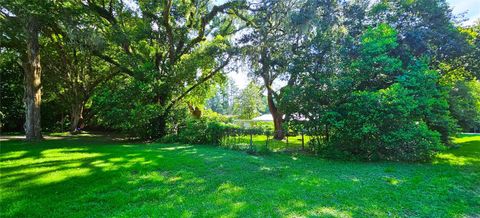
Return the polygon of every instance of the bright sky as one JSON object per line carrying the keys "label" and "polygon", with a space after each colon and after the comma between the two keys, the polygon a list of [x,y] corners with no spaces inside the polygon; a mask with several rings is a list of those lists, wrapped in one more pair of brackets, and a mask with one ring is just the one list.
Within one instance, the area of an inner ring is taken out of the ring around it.
{"label": "bright sky", "polygon": [[466,13],[464,18],[469,19],[463,23],[467,25],[473,24],[474,20],[480,19],[480,0],[447,0],[447,1],[453,9],[453,13],[455,14]]}
{"label": "bright sky", "polygon": [[[465,17],[467,20],[463,23],[466,25],[474,24],[473,23],[475,20],[480,19],[480,0],[447,0],[447,1],[453,9],[453,13],[456,15],[463,13],[465,13]],[[234,80],[237,86],[242,89],[247,86],[250,80],[247,75],[248,67],[240,67],[235,69],[232,71],[230,70],[228,74],[230,78]],[[276,86],[282,86],[280,83]]]}

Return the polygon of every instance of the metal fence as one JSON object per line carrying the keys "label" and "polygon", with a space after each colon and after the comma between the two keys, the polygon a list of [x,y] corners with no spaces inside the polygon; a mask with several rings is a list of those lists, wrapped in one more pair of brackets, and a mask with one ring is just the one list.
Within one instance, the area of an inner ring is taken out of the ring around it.
{"label": "metal fence", "polygon": [[304,151],[309,149],[308,142],[310,139],[306,131],[297,131],[299,132],[282,130],[274,131],[255,129],[227,129],[220,139],[219,145],[227,147],[242,150],[258,150],[281,151],[285,151],[300,150]]}

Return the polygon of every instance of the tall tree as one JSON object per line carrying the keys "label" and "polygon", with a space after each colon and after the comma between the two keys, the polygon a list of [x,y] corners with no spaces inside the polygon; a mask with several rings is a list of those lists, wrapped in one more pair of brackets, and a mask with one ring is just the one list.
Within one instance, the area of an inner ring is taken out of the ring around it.
{"label": "tall tree", "polygon": [[206,106],[210,109],[218,113],[227,115],[228,114],[233,114],[233,108],[235,100],[239,93],[238,94],[239,91],[235,83],[232,79],[228,79],[227,82],[224,83],[216,86],[216,92],[214,96],[207,100],[207,104]]}
{"label": "tall tree", "polygon": [[449,104],[452,115],[457,121],[459,125],[463,131],[468,132],[473,130],[480,129],[480,80],[474,80],[468,81],[460,80],[462,81],[457,81],[455,85],[450,91],[448,101],[449,99]]}
{"label": "tall tree", "polygon": [[45,77],[45,88],[51,93],[46,93],[47,97],[54,98],[68,105],[68,112],[70,120],[70,125],[69,129],[72,133],[76,132],[80,127],[85,125],[84,118],[84,114],[85,106],[98,86],[123,72],[117,68],[112,66],[101,59],[93,55],[86,46],[92,45],[91,38],[89,31],[84,24],[83,28],[79,28],[78,24],[69,24],[70,27],[78,30],[63,34],[52,34],[50,39],[42,53],[49,54],[44,56],[45,63],[44,69],[49,72]]}
{"label": "tall tree", "polygon": [[235,106],[235,114],[239,115],[240,118],[245,119],[251,119],[261,114],[265,108],[265,104],[262,97],[261,88],[253,82],[250,82],[240,93],[237,97],[237,100]]}
{"label": "tall tree", "polygon": [[38,140],[42,139],[41,128],[41,117],[40,113],[42,88],[41,81],[42,68],[41,64],[40,51],[41,47],[39,38],[41,32],[46,30],[53,25],[51,21],[57,11],[54,3],[48,2],[37,3],[28,1],[20,1],[11,0],[4,1],[0,7],[1,15],[0,20],[2,31],[1,47],[5,48],[12,49],[18,52],[24,71],[24,94],[25,112],[26,118],[24,127],[27,140]]}
{"label": "tall tree", "polygon": [[26,29],[27,41],[27,59],[24,63],[25,77],[25,96],[26,114],[25,131],[27,140],[37,140],[42,138],[41,129],[41,116],[40,112],[41,98],[41,75],[42,71],[40,59],[40,46],[39,42],[40,24],[38,20],[35,16],[32,16],[27,19]]}
{"label": "tall tree", "polygon": [[284,139],[283,122],[284,112],[278,107],[279,95],[278,90],[274,90],[273,86],[274,82],[279,80],[287,74],[289,52],[293,43],[294,27],[291,22],[292,9],[298,9],[298,5],[300,1],[286,1],[262,0],[251,8],[250,19],[246,21],[251,24],[251,31],[243,36],[242,41],[247,43],[243,47],[247,59],[250,64],[252,70],[253,76],[262,80],[267,93],[267,99],[268,107],[273,119],[275,133],[274,139]]}
{"label": "tall tree", "polygon": [[145,100],[144,104],[153,105],[158,109],[157,115],[151,117],[147,125],[150,132],[149,137],[160,137],[166,134],[166,120],[173,109],[194,91],[217,76],[230,61],[232,57],[228,36],[232,35],[237,29],[233,22],[232,15],[238,14],[238,10],[244,5],[244,1],[229,1],[219,5],[207,0],[197,1],[176,1],[166,0],[160,4],[156,1],[138,1],[131,2],[139,8],[129,8],[121,1],[110,1],[106,5],[103,1],[84,1],[84,6],[94,15],[100,18],[103,23],[97,31],[105,40],[105,47],[99,48],[94,51],[97,56],[110,63],[127,73],[139,84],[150,89],[153,97]]}

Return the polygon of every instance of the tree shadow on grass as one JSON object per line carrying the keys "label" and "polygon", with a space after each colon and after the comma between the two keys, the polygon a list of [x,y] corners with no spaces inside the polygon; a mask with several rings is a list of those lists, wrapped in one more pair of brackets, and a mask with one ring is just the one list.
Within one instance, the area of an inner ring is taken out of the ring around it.
{"label": "tree shadow on grass", "polygon": [[0,201],[2,217],[15,217],[50,216],[54,217],[117,216],[129,217],[148,216],[165,216],[170,217],[187,216],[238,216],[242,217],[287,216],[354,217],[361,216],[435,216],[472,215],[479,205],[474,187],[479,176],[460,174],[459,167],[445,164],[360,163],[322,160],[310,157],[294,158],[286,155],[250,156],[243,153],[206,146],[148,144],[128,144],[123,142],[86,140],[77,139],[49,140],[33,145],[15,141],[1,144],[1,179],[0,183],[1,191]]}

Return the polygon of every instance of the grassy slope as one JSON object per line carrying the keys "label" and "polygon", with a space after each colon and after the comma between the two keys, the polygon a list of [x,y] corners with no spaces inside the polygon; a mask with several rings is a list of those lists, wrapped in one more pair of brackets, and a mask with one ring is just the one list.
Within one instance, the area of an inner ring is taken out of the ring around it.
{"label": "grassy slope", "polygon": [[346,217],[395,216],[442,217],[480,216],[480,135],[458,138],[461,148],[440,154],[434,164],[384,163],[367,163],[332,161],[309,157],[295,157],[284,155],[252,156],[240,152],[205,146],[146,144],[130,144],[83,136],[71,139],[49,140],[34,145],[19,141],[1,142],[0,163],[0,217],[24,217],[41,216],[64,217],[68,216],[79,217],[105,216],[126,217],[151,216],[188,217],[192,216],[255,217],[299,216]]}

